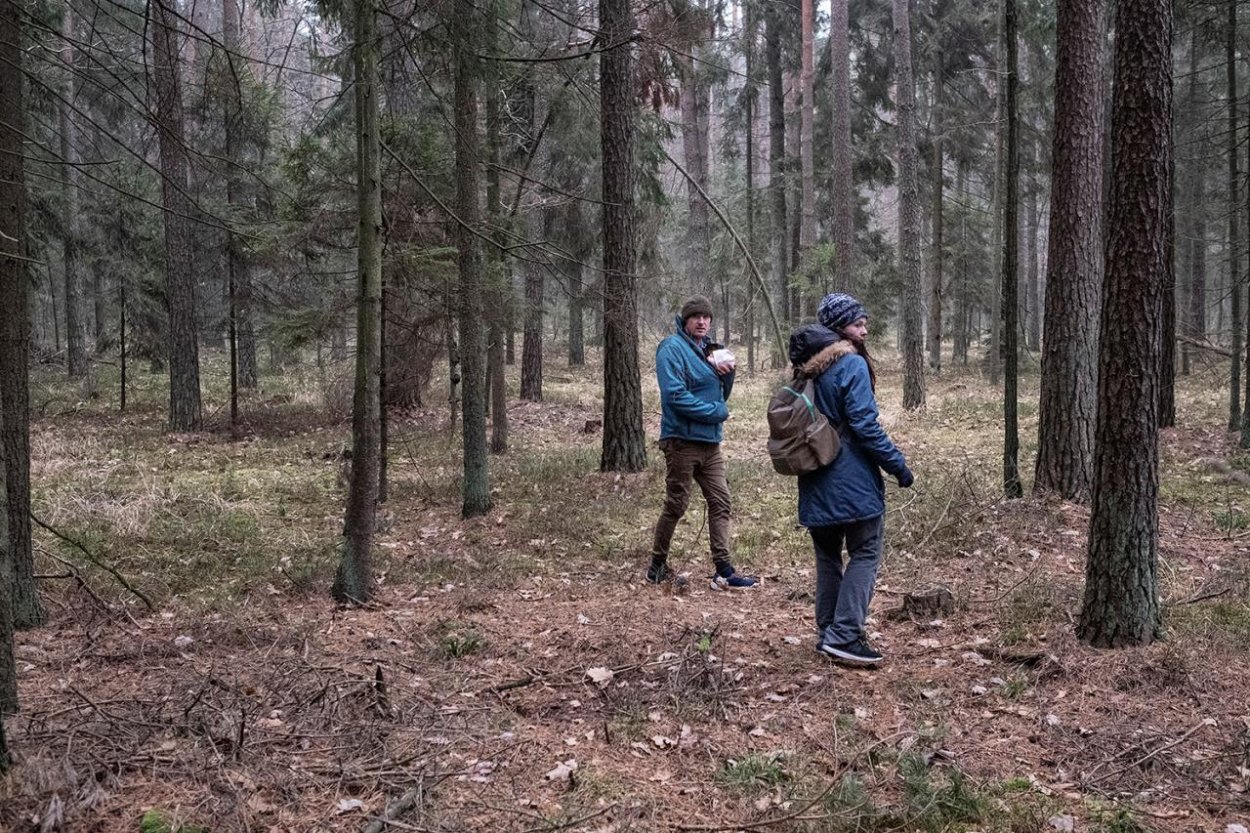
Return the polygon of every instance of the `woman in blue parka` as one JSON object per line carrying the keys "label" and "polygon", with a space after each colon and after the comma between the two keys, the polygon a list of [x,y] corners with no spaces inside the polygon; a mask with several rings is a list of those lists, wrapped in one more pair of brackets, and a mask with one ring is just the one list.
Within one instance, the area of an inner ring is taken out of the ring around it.
{"label": "woman in blue parka", "polygon": [[[863,306],[849,294],[834,293],[824,297],[816,315],[819,323],[800,328],[791,336],[790,357],[797,375],[814,379],[816,405],[840,434],[841,451],[831,464],[799,478],[799,521],[811,534],[816,558],[816,620],[820,633],[819,650],[837,660],[855,665],[877,665],[884,657],[866,641],[864,626],[882,553],[885,504],[882,470],[894,477],[903,489],[912,486],[913,478],[904,457],[879,424],[875,394],[875,373],[866,344],[867,314]],[[843,568],[842,551],[844,543],[849,557]]]}

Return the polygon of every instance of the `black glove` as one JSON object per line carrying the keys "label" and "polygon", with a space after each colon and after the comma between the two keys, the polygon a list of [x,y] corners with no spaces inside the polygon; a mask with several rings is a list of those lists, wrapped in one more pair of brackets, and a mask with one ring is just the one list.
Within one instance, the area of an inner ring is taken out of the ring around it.
{"label": "black glove", "polygon": [[896,481],[901,488],[907,488],[911,487],[914,481],[914,475],[905,465],[902,470],[896,474]]}

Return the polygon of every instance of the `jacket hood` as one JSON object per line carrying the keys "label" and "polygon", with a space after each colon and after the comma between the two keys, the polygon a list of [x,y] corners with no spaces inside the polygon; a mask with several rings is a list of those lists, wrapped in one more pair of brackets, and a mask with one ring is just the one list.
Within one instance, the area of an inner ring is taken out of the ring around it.
{"label": "jacket hood", "polygon": [[802,375],[812,378],[818,376],[842,358],[857,352],[853,343],[847,339],[840,339],[823,348],[799,367],[799,371]]}

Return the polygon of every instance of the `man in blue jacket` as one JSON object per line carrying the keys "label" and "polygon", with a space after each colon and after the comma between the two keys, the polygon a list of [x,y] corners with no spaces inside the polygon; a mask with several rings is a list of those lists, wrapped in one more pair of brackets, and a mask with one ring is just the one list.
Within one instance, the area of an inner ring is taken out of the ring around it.
{"label": "man in blue jacket", "polygon": [[718,346],[708,338],[713,316],[709,299],[697,295],[684,304],[675,323],[675,332],[660,343],[656,356],[656,370],[661,400],[661,423],[660,446],[666,459],[666,494],[663,508],[655,529],[651,562],[646,574],[648,582],[660,583],[672,577],[666,562],[675,528],[689,505],[692,480],[698,483],[706,501],[711,554],[715,569],[712,584],[713,589],[737,589],[755,586],[756,578],[737,574],[731,562],[729,521],[731,506],[724,459],[721,453],[722,425],[729,415],[726,403],[734,383],[734,361],[713,355]]}

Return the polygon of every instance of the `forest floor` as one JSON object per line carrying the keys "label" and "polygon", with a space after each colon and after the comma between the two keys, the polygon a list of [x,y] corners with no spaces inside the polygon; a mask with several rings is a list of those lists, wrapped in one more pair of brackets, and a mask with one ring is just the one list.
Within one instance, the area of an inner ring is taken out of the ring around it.
{"label": "forest floor", "polygon": [[[39,372],[32,391],[34,512],[148,597],[152,610],[74,546],[38,527],[35,540],[49,623],[16,637],[22,712],[6,722],[19,766],[0,785],[0,831],[361,831],[393,801],[407,799],[388,831],[1013,831],[1230,831],[1250,826],[1250,463],[1226,432],[1225,369],[1212,365],[1180,381],[1178,426],[1163,434],[1159,577],[1168,638],[1147,648],[1104,652],[1077,643],[1088,511],[1050,499],[1000,500],[1002,397],[971,370],[930,378],[925,411],[902,412],[898,361],[887,354],[881,372],[883,422],[910,458],[917,487],[888,490],[887,546],[869,631],[888,659],[879,671],[845,670],[814,651],[811,544],[795,522],[794,480],[772,474],[764,449],[763,410],[776,375],[738,379],[726,432],[737,566],[764,579],[754,591],[713,592],[702,503],[697,497],[676,538],[672,563],[691,577],[685,588],[646,586],[641,577],[664,486],[654,379],[644,366],[649,468],[638,476],[598,474],[600,392],[596,368],[568,370],[552,355],[541,403],[509,402],[510,452],[490,460],[494,511],[467,523],[459,518],[459,451],[444,404],[393,417],[389,493],[377,540],[378,598],[364,609],[335,608],[328,597],[342,521],[341,451],[347,440],[345,369],[296,369],[244,397],[242,439],[231,440],[220,406],[201,435],[164,432],[164,377],[141,375],[121,416],[106,368],[83,387]],[[1031,481],[1037,375],[1022,383],[1022,469]],[[904,597],[940,586],[952,591],[952,610],[899,615]],[[206,375],[206,402],[225,402],[220,365]]]}

